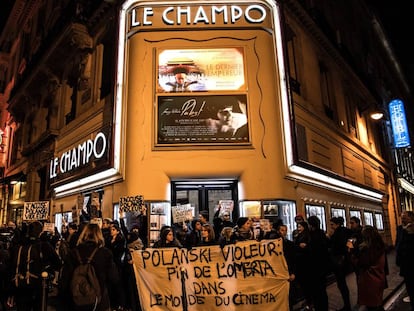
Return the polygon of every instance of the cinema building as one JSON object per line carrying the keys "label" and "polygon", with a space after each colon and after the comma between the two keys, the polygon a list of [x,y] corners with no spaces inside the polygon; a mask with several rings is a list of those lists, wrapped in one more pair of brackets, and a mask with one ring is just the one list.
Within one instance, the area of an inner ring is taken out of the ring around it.
{"label": "cinema building", "polygon": [[[372,27],[369,8],[359,4],[344,4],[344,8],[310,6],[307,1],[287,1],[282,3],[273,1],[176,1],[171,3],[152,1],[98,1],[89,6],[77,1],[62,1],[53,5],[37,1],[17,1],[12,12],[17,15],[8,19],[1,38],[2,165],[3,169],[1,219],[23,221],[24,202],[50,201],[50,221],[60,225],[63,221],[77,220],[82,215],[118,218],[121,198],[143,198],[147,207],[150,238],[156,239],[155,231],[164,223],[171,223],[179,218],[177,211],[190,211],[197,216],[200,211],[207,210],[211,221],[219,203],[231,210],[233,219],[244,216],[274,220],[278,218],[294,230],[294,218],[297,213],[319,216],[325,231],[332,216],[359,217],[363,224],[376,225],[388,242],[392,243],[399,212],[399,199],[392,170],[390,145],[383,123],[369,119],[369,113],[394,98],[408,100],[402,77],[394,69],[389,52],[383,45],[383,37]],[[127,215],[131,225],[138,212]]]}

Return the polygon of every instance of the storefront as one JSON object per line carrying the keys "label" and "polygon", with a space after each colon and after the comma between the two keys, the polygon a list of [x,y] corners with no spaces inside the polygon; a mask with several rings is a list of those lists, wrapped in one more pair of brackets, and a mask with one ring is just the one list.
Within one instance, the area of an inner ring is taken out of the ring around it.
{"label": "storefront", "polygon": [[[299,170],[293,160],[294,133],[286,84],[279,12],[277,5],[271,1],[241,1],[230,4],[224,1],[209,3],[181,1],[168,5],[163,2],[127,1],[123,6],[120,17],[117,83],[113,119],[109,121],[104,108],[97,110],[83,127],[74,128],[59,139],[57,157],[50,162],[51,184],[55,191],[54,214],[64,214],[71,211],[93,213],[97,210],[99,216],[117,218],[120,198],[142,196],[146,202],[151,240],[156,239],[155,232],[165,223],[174,222],[177,210],[185,212],[181,206],[189,206],[193,216],[206,209],[211,221],[219,204],[232,202],[232,220],[245,216],[274,220],[278,218],[288,225],[291,232],[294,228],[294,217],[298,212],[310,215],[317,214],[325,225],[332,215],[343,215],[348,218],[353,208],[371,204],[380,215],[383,209],[381,192],[355,187],[349,190],[352,185],[332,178],[311,177],[305,170]],[[85,204],[84,195],[97,193],[97,204]]]}

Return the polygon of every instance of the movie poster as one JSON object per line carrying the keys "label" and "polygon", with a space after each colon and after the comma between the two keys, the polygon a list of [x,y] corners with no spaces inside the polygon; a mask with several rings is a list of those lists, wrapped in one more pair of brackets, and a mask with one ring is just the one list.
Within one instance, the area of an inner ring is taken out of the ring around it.
{"label": "movie poster", "polygon": [[211,48],[209,49],[196,49],[164,50],[160,51],[158,55],[158,92],[191,92],[214,91],[246,91],[245,78],[244,57],[242,48]]}
{"label": "movie poster", "polygon": [[249,143],[249,134],[247,108],[247,99],[246,95],[217,95],[205,96],[198,95],[194,96],[158,96],[158,129],[157,144],[201,144],[224,143]]}

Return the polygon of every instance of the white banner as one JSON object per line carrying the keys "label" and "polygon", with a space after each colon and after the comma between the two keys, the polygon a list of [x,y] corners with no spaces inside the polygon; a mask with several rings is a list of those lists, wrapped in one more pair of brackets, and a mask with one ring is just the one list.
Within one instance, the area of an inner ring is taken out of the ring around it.
{"label": "white banner", "polygon": [[237,242],[237,244],[227,245],[222,250],[219,246],[197,247],[190,250],[174,248],[147,249],[133,252],[134,267],[141,304],[144,311],[155,310],[174,310],[203,311],[207,310],[268,311],[289,311],[288,297],[289,293],[288,271],[286,262],[283,254],[282,239],[272,240]]}
{"label": "white banner", "polygon": [[42,220],[48,220],[49,218],[49,201],[38,201],[34,202],[24,202],[23,220],[27,221]]}

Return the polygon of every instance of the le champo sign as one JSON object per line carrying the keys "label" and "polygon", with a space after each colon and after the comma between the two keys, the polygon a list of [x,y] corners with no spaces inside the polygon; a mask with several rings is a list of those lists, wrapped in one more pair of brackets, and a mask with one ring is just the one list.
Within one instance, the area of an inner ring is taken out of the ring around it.
{"label": "le champo sign", "polygon": [[228,245],[223,248],[217,245],[205,247],[196,247],[189,250],[174,248],[147,249],[133,252],[133,261],[142,310],[177,310],[202,311],[209,310],[266,311],[289,310],[288,301],[289,290],[288,271],[282,248],[282,239],[277,240],[249,241]]}
{"label": "le champo sign", "polygon": [[107,154],[108,146],[108,140],[106,136],[103,132],[98,132],[94,137],[81,142],[72,148],[65,151],[61,154],[50,161],[50,168],[49,175],[50,179],[58,179],[62,175],[66,173],[70,173],[74,171],[79,168],[87,166],[93,161],[101,159]]}

